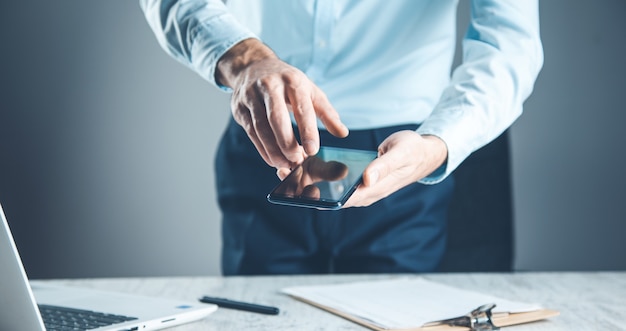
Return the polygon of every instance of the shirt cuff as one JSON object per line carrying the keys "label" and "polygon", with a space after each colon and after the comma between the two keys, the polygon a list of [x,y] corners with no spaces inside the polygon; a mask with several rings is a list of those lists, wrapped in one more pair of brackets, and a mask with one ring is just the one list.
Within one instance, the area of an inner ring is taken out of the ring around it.
{"label": "shirt cuff", "polygon": [[226,92],[230,92],[233,90],[228,87],[221,85],[216,81],[215,76],[218,61],[223,55],[235,45],[243,40],[253,38],[258,39],[258,37],[240,23],[232,16],[232,15],[224,14],[208,22],[198,25],[192,32],[193,43],[191,49],[191,65],[194,70],[213,85]]}
{"label": "shirt cuff", "polygon": [[442,181],[447,177],[449,173],[447,172],[448,166],[447,161],[429,175],[425,177],[418,181],[419,183],[429,185],[436,184]]}
{"label": "shirt cuff", "polygon": [[450,109],[440,109],[432,114],[416,131],[419,135],[431,135],[436,136],[443,140],[446,144],[448,151],[446,162],[431,174],[418,181],[423,184],[436,184],[447,178],[473,151],[472,146],[476,145],[476,141],[467,141],[476,135],[471,132],[467,132],[479,127],[472,122],[471,117],[463,116],[463,107]]}

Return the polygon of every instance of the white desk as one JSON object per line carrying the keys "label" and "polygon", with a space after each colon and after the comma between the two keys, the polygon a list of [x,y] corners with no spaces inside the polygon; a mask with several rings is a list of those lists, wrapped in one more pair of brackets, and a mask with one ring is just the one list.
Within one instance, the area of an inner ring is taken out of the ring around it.
{"label": "white desk", "polygon": [[[280,289],[287,286],[344,282],[389,277],[384,275],[313,275],[307,276],[206,277],[140,278],[58,280],[48,282],[138,293],[148,295],[195,300],[203,294],[280,307],[281,312],[277,317],[227,309],[220,309],[205,320],[175,328],[176,331],[210,330],[369,330],[354,323],[279,293]],[[535,330],[626,330],[626,272],[586,272],[554,273],[473,274],[427,274],[421,275],[429,280],[468,289],[475,289],[513,300],[541,303],[544,307],[561,311],[561,315],[548,320],[502,329],[514,331]]]}

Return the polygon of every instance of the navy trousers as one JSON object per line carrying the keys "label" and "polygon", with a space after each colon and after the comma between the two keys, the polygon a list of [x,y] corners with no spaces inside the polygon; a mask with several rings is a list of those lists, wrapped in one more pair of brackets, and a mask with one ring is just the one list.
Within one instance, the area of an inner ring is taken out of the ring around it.
{"label": "navy trousers", "polygon": [[[222,138],[216,157],[216,175],[219,204],[222,212],[222,270],[224,275],[355,273],[388,273],[427,272],[435,270],[442,258],[446,239],[446,222],[448,205],[452,194],[454,184],[452,176],[437,185],[413,184],[368,207],[350,208],[334,211],[323,211],[314,209],[275,205],[268,202],[265,197],[279,182],[275,169],[264,162],[241,127],[231,120]],[[322,130],[321,135],[321,145],[375,150],[382,141],[393,132],[408,129],[414,130],[418,125],[408,125],[370,130],[351,131],[347,138],[336,138]]]}

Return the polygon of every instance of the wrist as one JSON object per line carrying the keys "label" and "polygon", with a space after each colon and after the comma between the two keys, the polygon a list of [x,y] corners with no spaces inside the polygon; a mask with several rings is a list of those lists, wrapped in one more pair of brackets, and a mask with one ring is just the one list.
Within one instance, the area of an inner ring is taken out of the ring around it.
{"label": "wrist", "polygon": [[436,136],[432,135],[421,135],[430,147],[430,151],[431,151],[430,155],[431,161],[430,163],[432,168],[430,171],[434,171],[441,167],[447,160],[447,156],[448,152],[446,143],[440,138]]}
{"label": "wrist", "polygon": [[274,52],[268,47],[257,39],[251,38],[239,42],[226,52],[218,61],[215,74],[216,81],[218,84],[232,88],[236,85],[237,77],[250,65],[255,62],[270,58],[277,58]]}

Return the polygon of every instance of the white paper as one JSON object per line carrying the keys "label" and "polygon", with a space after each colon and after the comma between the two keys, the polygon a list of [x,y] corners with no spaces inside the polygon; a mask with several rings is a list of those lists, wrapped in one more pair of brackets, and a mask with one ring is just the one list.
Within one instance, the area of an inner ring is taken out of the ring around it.
{"label": "white paper", "polygon": [[524,312],[542,309],[539,305],[511,301],[477,292],[460,289],[430,281],[417,277],[403,277],[384,280],[366,281],[341,284],[290,287],[282,290],[284,293],[308,300],[360,318],[385,329],[398,329],[422,326],[427,323],[464,315],[484,304],[495,303],[496,307],[492,312]]}

